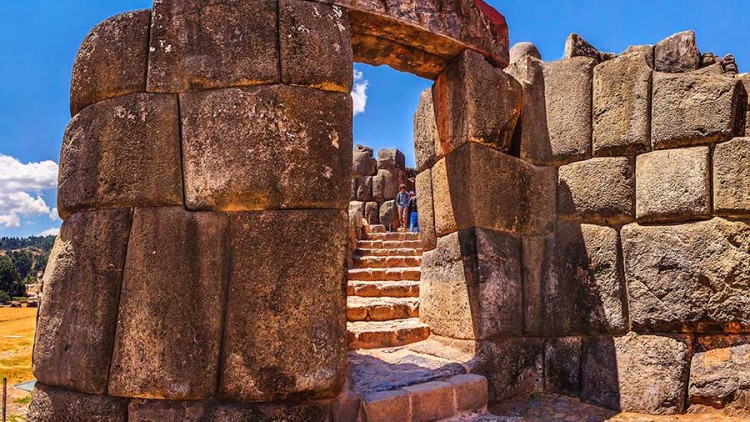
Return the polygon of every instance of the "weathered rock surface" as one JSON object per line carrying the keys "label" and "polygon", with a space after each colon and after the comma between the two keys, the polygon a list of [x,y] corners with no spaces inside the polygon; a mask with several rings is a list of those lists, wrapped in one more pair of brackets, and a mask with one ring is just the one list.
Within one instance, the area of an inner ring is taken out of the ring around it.
{"label": "weathered rock surface", "polygon": [[109,394],[127,397],[192,400],[214,398],[219,365],[226,286],[225,270],[227,253],[225,243],[228,222],[225,213],[191,213],[180,207],[160,208],[137,208],[134,213],[120,302],[120,308],[109,382]]}
{"label": "weathered rock surface", "polygon": [[547,123],[543,62],[531,55],[527,55],[513,62],[505,71],[521,83],[523,91],[523,108],[517,124],[513,140],[513,150],[518,152],[518,156],[522,159],[532,163],[541,165],[548,164],[553,161],[552,149],[548,132]]}
{"label": "weathered rock surface", "polygon": [[127,400],[114,397],[84,394],[48,386],[39,382],[35,385],[31,398],[31,402],[28,414],[28,420],[32,422],[78,422],[82,421],[93,422],[128,422],[128,415],[127,411],[128,405]]}
{"label": "weathered rock surface", "polygon": [[631,332],[622,337],[590,337],[585,339],[583,348],[581,396],[582,400],[612,409],[650,414],[675,414],[684,412],[685,397],[689,366],[689,347],[687,338],[640,335]]}
{"label": "weathered rock surface", "polygon": [[544,367],[545,367],[544,376],[544,386],[546,391],[562,394],[573,397],[579,397],[581,386],[581,366],[583,337],[559,337],[545,340]]}
{"label": "weathered rock surface", "polygon": [[362,176],[358,178],[357,185],[356,199],[359,201],[373,201],[373,176]]}
{"label": "weathered rock surface", "polygon": [[621,232],[626,282],[628,286],[630,319],[635,331],[710,331],[735,327],[746,327],[750,322],[750,239],[750,225],[740,221],[734,222],[716,218],[708,221],[669,226],[642,226],[635,224],[625,226]]}
{"label": "weathered rock surface", "polygon": [[579,35],[574,33],[570,33],[566,40],[563,57],[563,59],[568,59],[574,57],[586,57],[591,58],[597,61],[597,63],[603,61],[600,52],[593,46],[585,40]]}
{"label": "weathered rock surface", "polygon": [[439,136],[442,152],[447,154],[468,142],[479,143],[503,151],[509,151],[515,126],[522,109],[523,92],[519,83],[500,69],[494,67],[479,53],[470,50],[466,50],[448,65],[433,86],[433,96]]}
{"label": "weathered rock surface", "polygon": [[632,159],[625,157],[608,157],[606,158],[595,158],[561,166],[558,171],[557,208],[558,215],[561,219],[603,224],[616,225],[634,221],[635,215],[635,194],[636,180]]}
{"label": "weathered rock surface", "polygon": [[378,169],[405,169],[405,156],[400,150],[393,148],[383,148],[378,151],[377,165]]}
{"label": "weathered rock surface", "polygon": [[334,5],[296,0],[279,0],[279,36],[281,83],[293,85],[303,85],[330,91],[336,91],[349,94],[352,88],[353,74],[353,58],[348,10]]}
{"label": "weathered rock surface", "polygon": [[374,176],[377,172],[377,161],[373,156],[373,149],[364,145],[356,144],[353,149],[352,174],[354,176]]}
{"label": "weathered rock surface", "polygon": [[657,43],[654,49],[655,69],[658,72],[666,72],[673,73],[688,72],[699,68],[701,55],[696,44],[695,31],[685,31],[674,34],[667,38]]}
{"label": "weathered rock surface", "polygon": [[651,69],[646,62],[644,55],[638,53],[625,55],[598,65],[594,68],[593,97],[593,137],[592,152],[594,156],[627,155],[635,155],[650,150],[651,80]]}
{"label": "weathered rock surface", "polygon": [[556,179],[554,167],[537,167],[498,151],[472,142],[438,161],[431,171],[435,212],[436,232],[440,236],[465,228],[480,227],[511,233],[532,235],[548,233],[553,230],[554,220]]}
{"label": "weathered rock surface", "polygon": [[381,224],[385,225],[387,229],[392,230],[396,230],[400,225],[400,221],[397,208],[394,200],[390,200],[382,203],[380,207],[379,214],[380,225]]}
{"label": "weathered rock surface", "polygon": [[60,215],[64,220],[70,213],[83,209],[147,206],[182,205],[182,178],[177,98],[171,95],[145,94],[133,94],[100,102],[88,107],[73,117],[65,132],[60,160],[58,195],[58,207]]}
{"label": "weathered rock surface", "polygon": [[152,400],[137,399],[129,401],[128,410],[128,422],[176,421],[185,422],[199,422],[206,421],[211,406],[209,402],[205,401],[184,401]]}
{"label": "weathered rock surface", "polygon": [[624,55],[631,53],[641,53],[644,55],[646,62],[650,68],[654,68],[654,45],[634,45],[629,47],[621,54]]}
{"label": "weathered rock surface", "polygon": [[750,217],[750,138],[736,138],[728,142],[716,145],[713,155],[713,205],[715,213],[722,216],[743,217]]}
{"label": "weathered rock surface", "polygon": [[725,336],[699,336],[696,340],[695,352],[691,361],[689,395],[690,413],[714,412],[719,411],[729,416],[750,417],[750,336],[744,335],[737,335]]}
{"label": "weathered rock surface", "polygon": [[522,58],[529,56],[541,60],[542,58],[540,53],[536,46],[532,43],[528,42],[520,42],[513,45],[510,50],[510,65]]}
{"label": "weathered rock surface", "polygon": [[553,158],[557,164],[561,164],[584,159],[589,157],[591,152],[592,126],[592,104],[593,70],[596,64],[596,60],[586,57],[575,57],[569,59],[544,63],[544,73],[547,125]]}
{"label": "weathered rock surface", "polygon": [[348,177],[351,167],[351,97],[346,94],[294,86],[273,86],[222,89],[181,95],[182,123],[186,202],[189,209],[232,211],[289,208],[346,208],[350,195]]}
{"label": "weathered rock surface", "polygon": [[421,93],[419,105],[413,117],[414,125],[414,145],[417,170],[422,171],[431,167],[437,158],[442,157],[443,153],[440,144],[435,117],[432,93],[432,89],[427,89]]}
{"label": "weathered rock surface", "polygon": [[435,228],[433,197],[433,192],[431,176],[431,170],[428,169],[423,171],[416,176],[417,205],[418,209],[418,218],[420,230],[420,238],[423,250],[431,250],[435,248],[437,240]]}
{"label": "weathered rock surface", "polygon": [[149,92],[170,92],[175,93],[206,89],[278,83],[280,79],[279,71],[278,28],[278,0],[255,0],[239,2],[219,2],[200,0],[155,0],[153,8],[150,36],[150,48],[147,86]]}
{"label": "weathered rock surface", "polygon": [[375,225],[380,224],[379,212],[379,207],[377,202],[367,202],[365,205],[365,218],[370,225]]}
{"label": "weathered rock surface", "polygon": [[34,352],[34,376],[42,383],[94,394],[106,394],[108,377],[117,320],[117,310],[124,268],[131,218],[129,208],[116,210],[84,211],[72,215],[63,224],[60,233],[51,252],[44,280],[44,293],[37,323]]}
{"label": "weathered rock surface", "polygon": [[493,340],[477,342],[477,356],[476,363],[472,365],[472,372],[486,377],[488,381],[489,395],[490,402],[497,402],[517,396],[543,390],[543,366],[544,340],[537,338],[501,338]]}
{"label": "weathered rock surface", "polygon": [[[333,210],[248,212],[231,214],[231,256],[243,258],[232,260],[229,267],[229,284],[220,395],[232,401],[271,401],[295,398],[336,396],[343,384],[346,370],[346,330],[344,275],[346,256],[346,217],[344,212]],[[294,350],[294,353],[279,353],[279,350]],[[283,277],[279,278],[279,269],[283,269]]]}
{"label": "weathered rock surface", "polygon": [[372,178],[372,183],[373,199],[378,202],[382,202],[392,200],[394,200],[399,192],[399,179],[400,173],[398,169],[394,168],[385,168],[377,170],[377,175]]}
{"label": "weathered rock surface", "polygon": [[583,224],[559,222],[557,226],[552,276],[544,285],[545,328],[547,336],[561,336],[583,334],[621,334],[627,331],[628,326],[626,304],[626,291],[622,275],[618,233],[616,229],[602,226]]}
{"label": "weathered rock surface", "polygon": [[674,75],[659,73],[653,75],[652,124],[652,143],[654,149],[660,149],[684,146],[710,144],[728,140],[742,131],[747,95],[740,81],[731,77],[720,75],[691,73]]}
{"label": "weathered rock surface", "polygon": [[110,18],[97,25],[87,36],[82,43],[75,61],[72,74],[70,98],[71,117],[75,115],[84,108],[96,102],[115,97],[140,92],[146,92],[146,70],[148,54],[148,42],[150,18],[150,9],[120,14]]}
{"label": "weathered rock surface", "polygon": [[484,339],[502,335],[520,335],[523,329],[522,318],[521,242],[519,238],[481,228],[463,230],[438,238],[436,250],[424,254],[420,291],[420,319],[430,325],[431,331],[439,335],[463,339]]}
{"label": "weathered rock surface", "polygon": [[216,404],[211,410],[207,420],[211,421],[242,422],[251,421],[256,422],[275,422],[279,421],[290,422],[309,422],[313,421],[330,422],[330,401],[291,402],[284,403],[230,403]]}
{"label": "weathered rock surface", "polygon": [[711,198],[710,151],[708,146],[657,151],[640,155],[636,159],[636,216],[639,222],[672,222],[708,218],[711,213]]}
{"label": "weathered rock surface", "polygon": [[524,334],[534,336],[543,336],[544,328],[546,323],[544,314],[545,288],[552,274],[555,243],[555,235],[547,235],[545,236],[526,236],[522,237],[523,290]]}

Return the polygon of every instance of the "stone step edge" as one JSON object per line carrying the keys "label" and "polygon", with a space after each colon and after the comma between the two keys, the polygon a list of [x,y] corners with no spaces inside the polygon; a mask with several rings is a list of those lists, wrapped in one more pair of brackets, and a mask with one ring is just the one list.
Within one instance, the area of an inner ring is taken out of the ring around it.
{"label": "stone step edge", "polygon": [[396,321],[396,320],[419,317],[419,297],[372,297],[348,296],[346,313],[348,322]]}
{"label": "stone step edge", "polygon": [[[379,280],[375,281],[365,280],[352,280],[347,282],[347,297],[381,297],[404,298],[419,298],[420,282],[412,280]],[[370,292],[373,294],[361,294]],[[397,295],[393,294],[400,293]]]}
{"label": "stone step edge", "polygon": [[400,256],[411,256],[420,257],[424,254],[422,248],[356,248],[353,254],[354,256],[367,257],[377,257]]}
{"label": "stone step edge", "polygon": [[363,268],[349,269],[347,272],[347,280],[352,281],[369,281],[373,280],[388,281],[419,281],[421,277],[421,267],[398,267],[394,268]]}
{"label": "stone step edge", "polygon": [[406,318],[386,321],[361,321],[347,322],[347,346],[349,350],[388,348],[399,347],[425,340],[430,337],[430,327],[416,318]]}
{"label": "stone step edge", "polygon": [[[363,416],[365,420],[449,420],[464,414],[477,413],[486,413],[489,399],[487,379],[482,375],[467,373],[452,376],[444,380],[427,382],[389,391],[366,393],[360,397],[346,392],[336,399],[338,405],[334,407],[353,416],[350,409],[354,407],[358,416]],[[349,420],[340,416],[334,415],[334,420]]]}

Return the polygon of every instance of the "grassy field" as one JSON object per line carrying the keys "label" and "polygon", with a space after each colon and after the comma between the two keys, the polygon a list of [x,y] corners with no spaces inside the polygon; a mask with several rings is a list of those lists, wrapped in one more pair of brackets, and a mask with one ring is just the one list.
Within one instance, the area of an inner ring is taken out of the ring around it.
{"label": "grassy field", "polygon": [[33,379],[31,368],[31,358],[36,318],[36,308],[0,308],[0,378],[8,378],[8,422],[25,420],[26,409],[30,400],[29,393],[12,388],[13,385]]}

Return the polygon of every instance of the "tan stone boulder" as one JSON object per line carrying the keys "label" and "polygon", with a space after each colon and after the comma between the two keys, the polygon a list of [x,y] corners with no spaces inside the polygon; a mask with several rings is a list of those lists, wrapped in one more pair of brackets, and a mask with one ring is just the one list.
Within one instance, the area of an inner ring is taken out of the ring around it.
{"label": "tan stone boulder", "polygon": [[747,94],[741,82],[734,78],[722,75],[693,73],[677,74],[655,73],[653,77],[652,120],[651,138],[654,149],[661,149],[694,145],[706,145],[728,140],[743,131],[744,118],[742,111],[747,103]]}
{"label": "tan stone boulder", "polygon": [[676,33],[665,39],[657,43],[654,49],[655,69],[658,72],[668,72],[673,73],[688,72],[699,68],[701,56],[696,43],[695,31],[685,31]]}
{"label": "tan stone boulder", "polygon": [[595,67],[593,87],[593,135],[592,152],[594,156],[635,155],[650,150],[651,79],[652,72],[643,54],[629,54],[605,62]]}
{"label": "tan stone boulder", "polygon": [[481,228],[463,230],[438,238],[436,250],[424,253],[420,291],[420,316],[422,321],[429,324],[432,332],[439,335],[463,339],[483,339],[498,336],[519,335],[523,332],[521,262],[521,242],[519,238]]}
{"label": "tan stone boulder", "polygon": [[324,90],[341,92],[347,94],[351,93],[353,78],[353,56],[351,42],[351,34],[348,10],[334,5],[298,0],[279,0],[279,37],[281,80],[284,84],[308,86]]}
{"label": "tan stone boulder", "polygon": [[544,340],[540,338],[498,338],[493,340],[476,342],[475,351],[476,358],[470,363],[472,372],[487,377],[490,403],[497,402],[543,390],[543,368]]}
{"label": "tan stone boulder", "polygon": [[396,168],[382,168],[377,171],[377,175],[373,176],[372,181],[372,196],[374,200],[381,203],[385,201],[394,200],[399,192],[400,178],[400,171]]}
{"label": "tan stone boulder", "polygon": [[593,70],[597,62],[593,59],[586,57],[574,57],[569,59],[543,63],[544,75],[547,124],[552,155],[555,162],[561,164],[584,159],[589,157],[591,153],[592,123],[592,104]]}
{"label": "tan stone boulder", "polygon": [[127,209],[112,210],[86,211],[71,215],[63,224],[59,235],[51,252],[44,279],[44,295],[38,318],[33,358],[34,364],[34,376],[42,383],[93,394],[106,394],[118,311],[118,306],[131,221],[131,211]]}
{"label": "tan stone boulder", "polygon": [[527,56],[535,58],[541,60],[541,55],[539,51],[536,46],[532,43],[528,42],[520,42],[513,45],[510,50],[510,65],[517,61]]}
{"label": "tan stone boulder", "polygon": [[635,215],[635,193],[636,181],[633,161],[625,157],[602,157],[569,164],[561,166],[558,171],[557,206],[558,218],[589,223],[616,225],[634,221]]}
{"label": "tan stone boulder", "polygon": [[518,156],[522,159],[532,163],[541,165],[553,163],[552,148],[548,131],[547,121],[543,62],[532,55],[526,55],[513,62],[505,71],[521,83],[523,91],[523,108],[521,112],[514,136],[514,148],[518,148]]}
{"label": "tan stone boulder", "polygon": [[586,402],[621,411],[651,414],[675,414],[684,412],[689,366],[689,336],[673,336],[639,335],[631,332],[622,337],[589,337],[584,340],[582,367],[582,382],[581,399]]}
{"label": "tan stone boulder", "polygon": [[342,210],[291,210],[279,211],[231,213],[230,253],[234,258],[228,268],[230,278],[224,335],[220,396],[230,401],[272,401],[337,396],[343,384],[346,370],[346,306],[344,289],[346,253],[346,216]]}
{"label": "tan stone boulder", "polygon": [[215,397],[218,377],[226,287],[225,269],[228,257],[226,242],[228,219],[226,214],[204,212],[195,214],[179,207],[137,208],[134,213],[120,302],[120,308],[109,382],[108,393],[114,396],[166,399],[196,400]]}
{"label": "tan stone boulder", "polygon": [[181,103],[186,203],[189,209],[225,211],[258,210],[288,208],[345,208],[349,200],[351,187],[348,177],[352,167],[351,124],[351,97],[347,94],[294,86],[266,86],[215,90],[181,95]]}
{"label": "tan stone boulder", "polygon": [[432,89],[426,89],[421,93],[419,105],[413,117],[414,127],[414,144],[417,170],[422,171],[431,167],[437,158],[442,157],[443,153],[441,148],[436,124],[432,93]]}
{"label": "tan stone boulder", "polygon": [[640,53],[644,55],[646,62],[650,68],[654,69],[654,50],[656,48],[652,45],[634,45],[629,47],[621,54],[624,55],[631,53]]}
{"label": "tan stone boulder", "polygon": [[177,97],[172,95],[148,94],[133,94],[99,102],[86,108],[73,118],[66,129],[60,159],[58,194],[58,208],[60,216],[64,219],[73,212],[84,209],[148,206],[183,205],[182,177]]}
{"label": "tan stone boulder", "polygon": [[373,156],[373,149],[364,145],[356,144],[353,149],[352,170],[352,176],[374,176],[377,172],[377,161]]}
{"label": "tan stone boulder", "polygon": [[519,83],[501,69],[493,67],[480,53],[465,49],[462,54],[453,59],[436,81],[432,89],[438,131],[442,153],[447,154],[468,142],[477,143],[503,151],[509,151],[515,126],[522,109],[523,92]]}
{"label": "tan stone boulder", "polygon": [[739,217],[750,217],[750,138],[736,138],[728,142],[716,145],[713,155],[713,205],[715,213],[722,216]]}
{"label": "tan stone boulder", "polygon": [[417,205],[418,209],[418,219],[420,231],[420,237],[423,250],[431,250],[435,248],[437,240],[435,228],[432,181],[431,176],[431,170],[427,169],[418,174],[416,178]]}
{"label": "tan stone boulder", "polygon": [[92,395],[51,387],[37,381],[32,392],[28,416],[28,421],[78,422],[82,421],[123,422],[128,421],[128,403],[126,399],[100,395]]}
{"label": "tan stone boulder", "polygon": [[239,2],[225,2],[217,3],[204,0],[159,0],[154,3],[151,26],[149,63],[147,84],[149,92],[168,92],[175,93],[206,89],[278,83],[280,79],[279,69],[280,57],[278,47],[279,0],[254,0]]}
{"label": "tan stone boulder", "polygon": [[627,225],[621,231],[625,273],[629,298],[629,314],[633,329],[640,331],[698,331],[747,327],[750,323],[750,287],[747,282],[750,278],[750,246],[745,239],[750,235],[750,226],[743,222],[715,218],[708,221],[666,226],[643,226],[636,224]]}
{"label": "tan stone boulder", "polygon": [[75,61],[72,74],[70,97],[70,107],[72,117],[84,108],[96,102],[123,95],[146,91],[146,70],[148,54],[148,41],[151,10],[142,10],[117,15],[106,20],[94,27],[82,43]]}
{"label": "tan stone boulder", "polygon": [[373,176],[360,176],[356,184],[357,185],[356,198],[359,201],[373,201]]}
{"label": "tan stone boulder", "polygon": [[572,397],[579,397],[581,386],[581,368],[583,337],[559,337],[545,340],[544,367],[544,385],[545,391],[566,395]]}
{"label": "tan stone boulder", "polygon": [[718,411],[728,416],[742,417],[746,418],[750,417],[750,385],[748,381],[750,377],[750,335],[711,335],[696,337],[695,352],[692,358],[690,371],[689,398],[689,413],[712,413]]}
{"label": "tan stone boulder", "polygon": [[708,218],[711,214],[711,195],[710,152],[709,147],[693,147],[691,148],[663,150],[640,155],[636,159],[636,216],[639,222],[664,222],[683,221]]}

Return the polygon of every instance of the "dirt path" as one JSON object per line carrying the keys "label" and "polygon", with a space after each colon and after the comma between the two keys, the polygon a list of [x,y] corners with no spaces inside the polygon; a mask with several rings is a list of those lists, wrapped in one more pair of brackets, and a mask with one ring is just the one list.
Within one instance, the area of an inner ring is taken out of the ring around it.
{"label": "dirt path", "polygon": [[30,393],[12,387],[13,385],[32,380],[31,360],[37,308],[0,308],[0,378],[8,378],[8,422],[17,422],[24,421],[30,399]]}

